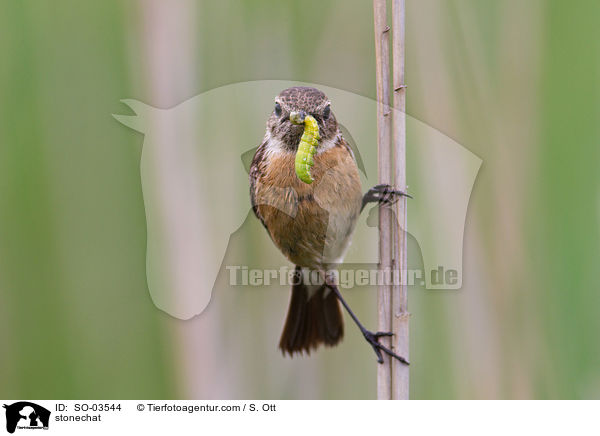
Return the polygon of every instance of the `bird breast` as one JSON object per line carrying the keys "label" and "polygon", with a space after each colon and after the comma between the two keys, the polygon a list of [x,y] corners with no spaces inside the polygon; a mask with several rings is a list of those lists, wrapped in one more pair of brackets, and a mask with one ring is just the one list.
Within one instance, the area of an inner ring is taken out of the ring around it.
{"label": "bird breast", "polygon": [[311,171],[314,182],[309,185],[299,180],[295,172],[295,157],[293,152],[281,151],[266,153],[255,188],[255,200],[258,210],[273,241],[289,260],[300,266],[320,269],[341,262],[349,244],[360,211],[362,192],[357,166],[346,145],[341,144],[314,155],[314,166]]}

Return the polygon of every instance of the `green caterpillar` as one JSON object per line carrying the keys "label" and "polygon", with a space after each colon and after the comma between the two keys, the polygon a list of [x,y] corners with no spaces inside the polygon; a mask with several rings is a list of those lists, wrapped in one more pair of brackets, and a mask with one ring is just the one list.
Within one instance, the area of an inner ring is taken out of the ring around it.
{"label": "green caterpillar", "polygon": [[304,124],[304,131],[299,144],[298,147],[295,158],[295,170],[299,179],[305,183],[310,184],[314,181],[310,173],[310,171],[314,164],[313,156],[316,154],[319,138],[319,127],[315,118],[309,115],[306,115],[303,120],[295,114],[291,114],[290,119],[294,124]]}

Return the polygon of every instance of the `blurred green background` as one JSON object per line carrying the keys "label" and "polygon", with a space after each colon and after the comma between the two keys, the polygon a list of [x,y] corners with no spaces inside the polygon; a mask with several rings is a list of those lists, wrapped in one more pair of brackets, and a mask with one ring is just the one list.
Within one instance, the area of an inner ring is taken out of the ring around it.
{"label": "blurred green background", "polygon": [[[146,228],[139,169],[143,136],[117,123],[109,114],[125,112],[118,100],[131,97],[165,109],[215,87],[247,80],[291,79],[326,85],[375,98],[372,3],[368,1],[185,1],[174,3],[154,1],[57,2],[5,1],[0,6],[0,342],[0,397],[17,399],[186,398],[375,398],[375,361],[352,326],[342,346],[302,359],[282,359],[275,349],[287,304],[288,291],[261,289],[249,293],[231,292],[221,283],[219,302],[191,321],[176,320],[157,309],[149,298],[145,272]],[[464,285],[461,291],[411,290],[411,397],[416,399],[459,398],[600,398],[600,235],[600,2],[548,0],[407,0],[407,55],[408,113],[464,145],[484,160],[473,191],[465,230]],[[347,297],[371,326],[375,321],[375,293],[358,290]],[[253,234],[263,230],[254,225],[245,237],[249,256],[261,256],[262,247],[252,247]],[[305,60],[307,45],[315,48],[315,59]],[[412,249],[411,263],[418,263],[419,251]]]}

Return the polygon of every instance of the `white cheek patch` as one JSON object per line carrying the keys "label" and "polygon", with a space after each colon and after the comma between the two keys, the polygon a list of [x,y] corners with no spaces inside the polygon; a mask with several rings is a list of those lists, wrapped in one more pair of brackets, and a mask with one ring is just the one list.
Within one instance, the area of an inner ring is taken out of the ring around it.
{"label": "white cheek patch", "polygon": [[[270,131],[267,129],[263,140],[266,144],[265,151],[266,156],[269,157],[272,153],[281,152],[290,153],[294,153],[280,140],[272,136]],[[319,141],[319,145],[316,153],[317,155],[329,150],[334,147],[342,140],[342,135],[339,131],[336,136],[332,139]]]}
{"label": "white cheek patch", "polygon": [[338,144],[341,139],[341,133],[339,133],[331,140],[324,140],[319,142],[319,145],[317,149],[317,153],[315,154],[320,154],[334,147]]}
{"label": "white cheek patch", "polygon": [[286,145],[282,141],[272,136],[269,130],[267,130],[264,137],[263,141],[265,144],[265,148],[264,152],[265,154],[265,158],[268,159],[274,154],[279,153],[292,153]]}

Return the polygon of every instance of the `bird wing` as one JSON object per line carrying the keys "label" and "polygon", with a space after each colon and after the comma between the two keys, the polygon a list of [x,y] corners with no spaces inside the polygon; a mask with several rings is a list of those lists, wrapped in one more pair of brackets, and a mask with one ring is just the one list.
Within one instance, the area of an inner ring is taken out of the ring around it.
{"label": "bird wing", "polygon": [[256,200],[257,181],[262,171],[261,166],[264,162],[265,153],[266,147],[266,140],[258,147],[254,156],[251,164],[249,173],[250,189],[250,196],[252,208],[253,211],[256,216],[261,222],[266,229],[267,227],[263,217],[260,214]]}
{"label": "bird wing", "polygon": [[340,139],[339,144],[346,149],[346,150],[351,156],[353,160],[357,163],[357,161],[354,153],[351,147],[348,143],[344,138],[344,137],[340,135]]}

